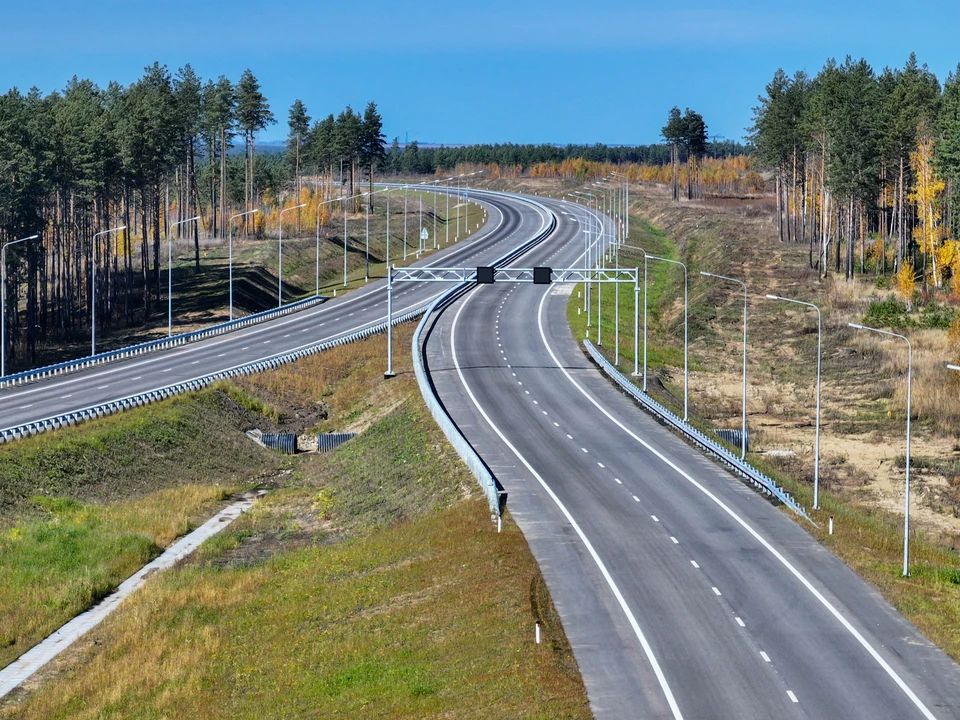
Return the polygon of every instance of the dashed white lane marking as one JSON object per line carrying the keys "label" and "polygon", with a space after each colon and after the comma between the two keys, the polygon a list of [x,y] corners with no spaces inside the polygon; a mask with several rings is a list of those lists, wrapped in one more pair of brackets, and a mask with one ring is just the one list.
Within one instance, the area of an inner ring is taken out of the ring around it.
{"label": "dashed white lane marking", "polygon": [[640,502],[640,500],[638,496],[634,495],[633,494],[633,498],[636,502]]}
{"label": "dashed white lane marking", "polygon": [[659,522],[659,520],[656,515],[651,515],[651,517],[654,521],[655,522]]}
{"label": "dashed white lane marking", "polygon": [[745,624],[743,620],[739,617],[735,617],[735,619],[739,626],[744,627],[745,627]]}
{"label": "dashed white lane marking", "polygon": [[200,361],[198,360],[194,361],[193,361],[189,364],[194,365],[199,364]]}
{"label": "dashed white lane marking", "polygon": [[73,394],[69,394],[67,395],[61,396],[61,399],[67,399],[73,397]]}
{"label": "dashed white lane marking", "polygon": [[290,337],[290,334],[288,333],[283,336],[283,338],[286,338]]}
{"label": "dashed white lane marking", "polygon": [[597,463],[600,468],[604,468],[606,466],[602,465],[604,464],[599,462]]}
{"label": "dashed white lane marking", "polygon": [[534,399],[533,404],[538,405],[539,405],[538,401],[535,400]]}
{"label": "dashed white lane marking", "polygon": [[138,380],[142,379],[142,376],[138,376],[134,378],[132,379],[134,380]]}
{"label": "dashed white lane marking", "polygon": [[245,350],[244,351],[249,349],[249,346],[244,346],[246,347],[242,347],[241,350]]}
{"label": "dashed white lane marking", "polygon": [[270,344],[271,341],[269,340],[265,341],[264,340],[263,344]]}
{"label": "dashed white lane marking", "polygon": [[760,651],[760,654],[764,661],[769,663],[771,661],[768,655],[764,651]]}
{"label": "dashed white lane marking", "polygon": [[220,357],[225,357],[226,353],[222,353],[217,355],[218,359]]}
{"label": "dashed white lane marking", "polygon": [[167,368],[161,371],[164,373],[169,372],[173,369],[171,368]]}
{"label": "dashed white lane marking", "polygon": [[582,447],[581,449],[584,453],[588,453],[588,450],[586,448]]}
{"label": "dashed white lane marking", "polygon": [[721,596],[721,593],[717,587],[712,587],[712,591],[714,592],[716,596]]}
{"label": "dashed white lane marking", "polygon": [[518,381],[518,385],[522,386],[523,385],[522,381]]}
{"label": "dashed white lane marking", "polygon": [[696,561],[692,560],[690,561],[693,567],[697,569],[700,569],[700,567]]}
{"label": "dashed white lane marking", "polygon": [[28,405],[20,406],[20,409],[27,409],[33,406],[34,405],[30,404]]}
{"label": "dashed white lane marking", "polygon": [[302,333],[308,332],[309,328],[305,328],[300,331]]}
{"label": "dashed white lane marking", "polygon": [[559,423],[555,422],[553,423],[555,427],[559,427]]}
{"label": "dashed white lane marking", "polygon": [[543,415],[548,415],[547,411],[542,411]]}
{"label": "dashed white lane marking", "polygon": [[567,433],[567,438],[572,440],[573,439],[572,435],[568,434]]}
{"label": "dashed white lane marking", "polygon": [[795,703],[798,703],[799,701],[796,696],[792,691],[788,690],[787,689],[787,694],[791,701]]}
{"label": "dashed white lane marking", "polygon": [[516,377],[516,373],[511,373],[513,377]]}
{"label": "dashed white lane marking", "polygon": [[679,542],[674,536],[670,536],[670,540],[675,544],[679,544]]}
{"label": "dashed white lane marking", "polygon": [[548,342],[543,323],[543,307],[549,295],[549,291],[542,295],[538,311],[538,323],[541,339],[551,358],[567,379],[581,394],[613,423],[699,490],[725,512],[773,556],[837,620],[864,649],[904,693],[927,720],[937,719],[910,687],[870,643],[816,587],[767,540],[744,519],[712,492],[616,419],[598,401],[591,397],[563,366]]}
{"label": "dashed white lane marking", "polygon": [[109,387],[109,384],[105,384],[107,385],[98,386],[97,389],[105,389]]}
{"label": "dashed white lane marking", "polygon": [[614,478],[617,484],[621,484],[622,486],[622,481],[618,478]]}
{"label": "dashed white lane marking", "polygon": [[525,394],[528,395],[530,394],[530,391],[529,390],[525,390]]}

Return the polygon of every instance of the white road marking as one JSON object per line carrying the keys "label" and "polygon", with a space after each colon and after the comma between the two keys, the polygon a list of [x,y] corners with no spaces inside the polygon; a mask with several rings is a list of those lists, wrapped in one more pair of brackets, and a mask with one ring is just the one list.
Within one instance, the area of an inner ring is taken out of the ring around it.
{"label": "white road marking", "polygon": [[225,357],[226,353],[222,353],[217,355],[218,359],[220,357]]}
{"label": "white road marking", "polygon": [[675,544],[679,544],[679,542],[674,536],[670,536],[670,540]]}
{"label": "white road marking", "polygon": [[171,368],[167,368],[161,371],[164,373],[169,372],[173,369]]}
{"label": "white road marking", "polygon": [[33,406],[32,404],[28,404],[30,405],[25,405],[20,407],[19,409],[27,409]]}
{"label": "white road marking", "polygon": [[787,689],[787,694],[791,701],[795,703],[798,703],[799,701],[796,696],[792,691],[788,690]]}
{"label": "white road marking", "polygon": [[538,311],[538,324],[542,341],[555,364],[574,387],[592,404],[612,422],[714,502],[748,533],[752,536],[798,580],[856,640],[898,686],[924,716],[928,720],[937,719],[916,694],[868,641],[812,583],[757,531],[716,495],[620,422],[598,402],[585,391],[560,362],[547,340],[543,323],[543,307],[546,300],[550,295],[548,290],[542,296]]}
{"label": "white road marking", "polygon": [[717,587],[712,587],[712,589],[716,596],[721,596],[721,593]]}
{"label": "white road marking", "polygon": [[768,655],[764,651],[760,651],[760,654],[764,661],[769,663],[771,661]]}
{"label": "white road marking", "polygon": [[189,364],[194,365],[195,365],[199,363],[200,362],[198,359],[197,361],[193,361]]}
{"label": "white road marking", "polygon": [[530,391],[529,390],[525,390],[525,394],[528,395],[530,394]]}
{"label": "white road marking", "polygon": [[635,634],[654,672],[675,720],[682,720],[682,715],[665,676],[639,624],[613,578],[586,535],[567,508],[542,477],[493,422],[477,400],[465,378],[456,353],[456,328],[462,312],[474,295],[469,295],[458,309],[451,327],[451,347],[454,363],[458,376],[472,403],[490,427],[538,481],[560,510],[583,543],[609,586]]}
{"label": "white road marking", "polygon": [[244,346],[246,347],[242,347],[241,350],[244,351],[249,349],[249,346]]}
{"label": "white road marking", "polygon": [[67,395],[61,396],[60,400],[61,399],[67,399],[73,397],[73,394],[69,394]]}
{"label": "white road marking", "polygon": [[604,464],[599,462],[597,463],[600,468],[604,468],[606,466],[602,465]]}
{"label": "white road marking", "polygon": [[621,484],[622,486],[622,481],[618,478],[614,478],[617,484]]}
{"label": "white road marking", "polygon": [[555,427],[559,427],[559,423],[555,422],[553,423]]}
{"label": "white road marking", "polygon": [[745,624],[743,620],[739,617],[735,617],[735,619],[739,626],[744,627],[745,627]]}
{"label": "white road marking", "polygon": [[100,389],[105,389],[109,387],[109,385],[103,385],[97,387],[98,391]]}
{"label": "white road marking", "polygon": [[696,561],[692,560],[691,561],[690,560],[691,564],[695,569],[700,569],[700,567]]}
{"label": "white road marking", "polygon": [[655,522],[659,522],[659,520],[656,515],[651,515],[651,517]]}
{"label": "white road marking", "polygon": [[584,453],[588,453],[588,450],[586,448],[582,447],[581,449]]}

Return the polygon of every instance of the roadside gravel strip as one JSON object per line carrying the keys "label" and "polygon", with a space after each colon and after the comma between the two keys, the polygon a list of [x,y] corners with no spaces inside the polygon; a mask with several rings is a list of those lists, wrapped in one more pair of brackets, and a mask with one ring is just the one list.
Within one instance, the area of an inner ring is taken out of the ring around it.
{"label": "roadside gravel strip", "polygon": [[12,663],[0,671],[0,698],[4,697],[42,668],[86,633],[98,625],[119,606],[123,600],[141,587],[149,576],[158,571],[167,569],[196,550],[203,542],[217,534],[252,507],[256,499],[263,495],[265,491],[247,493],[242,500],[234,503],[218,513],[200,527],[177,541],[159,556],[122,583],[117,590],[95,606],[75,617]]}

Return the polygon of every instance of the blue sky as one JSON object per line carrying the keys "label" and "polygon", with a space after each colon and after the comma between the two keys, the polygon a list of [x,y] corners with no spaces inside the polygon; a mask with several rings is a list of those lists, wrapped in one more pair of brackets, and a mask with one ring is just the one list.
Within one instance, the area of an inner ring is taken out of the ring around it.
{"label": "blue sky", "polygon": [[61,88],[75,74],[105,85],[110,79],[129,84],[155,59],[172,69],[189,62],[204,79],[224,74],[235,81],[247,66],[259,78],[279,123],[263,133],[266,140],[285,137],[287,109],[299,96],[314,117],[377,101],[388,137],[440,143],[519,142],[638,144],[656,142],[670,106],[691,107],[705,116],[711,135],[740,139],[750,124],[752,106],[777,67],[816,73],[827,57],[864,56],[878,71],[885,66],[902,66],[911,50],[943,80],[960,60],[960,46],[956,42],[960,3],[913,0],[906,11],[902,2],[875,0],[871,3],[815,0],[798,3],[625,0],[592,3],[563,0],[488,0],[482,4],[431,0],[292,3],[192,0],[100,0],[90,3],[37,0],[4,8],[4,39],[0,46],[0,89],[38,87],[45,92]]}

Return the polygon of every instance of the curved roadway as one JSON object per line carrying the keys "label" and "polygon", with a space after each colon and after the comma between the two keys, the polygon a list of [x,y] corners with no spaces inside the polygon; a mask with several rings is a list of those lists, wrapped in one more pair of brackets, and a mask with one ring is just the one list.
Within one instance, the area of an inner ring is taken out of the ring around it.
{"label": "curved roadway", "polygon": [[[607,718],[960,718],[960,670],[866,584],[783,513],[654,422],[596,372],[573,339],[565,315],[570,287],[497,284],[475,289],[433,319],[424,353],[443,404],[509,493],[509,506],[539,563],[575,653],[595,716]],[[385,314],[383,280],[324,305],[208,340],[0,391],[0,427],[8,427],[84,408],[275,356],[383,321]],[[536,198],[539,204],[474,191],[471,198],[487,206],[491,219],[475,237],[421,261],[418,265],[483,266],[538,233],[553,211],[559,220],[555,233],[514,265],[582,266],[581,208]],[[446,289],[436,282],[396,285],[395,313],[411,309]]]}
{"label": "curved roadway", "polygon": [[[433,381],[448,411],[509,493],[508,505],[538,560],[581,669],[594,715],[605,718],[861,718],[865,719],[960,718],[960,670],[862,580],[782,512],[732,476],[683,443],[602,378],[577,345],[565,317],[570,287],[503,284],[476,288],[433,320],[424,352]],[[514,264],[570,267],[582,264],[579,228],[566,204],[544,201],[562,220],[553,236]]]}

